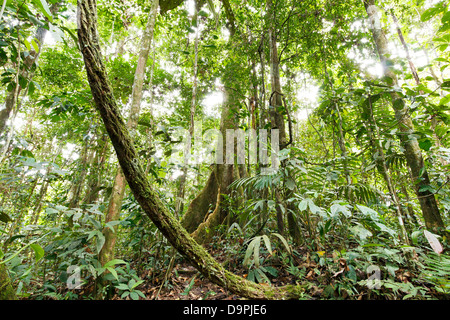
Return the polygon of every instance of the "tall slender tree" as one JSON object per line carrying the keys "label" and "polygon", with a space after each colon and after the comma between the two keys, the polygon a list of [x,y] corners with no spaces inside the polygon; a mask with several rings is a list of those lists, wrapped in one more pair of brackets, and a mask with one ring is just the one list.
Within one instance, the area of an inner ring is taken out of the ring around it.
{"label": "tall slender tree", "polygon": [[[420,205],[427,229],[439,233],[444,232],[445,228],[436,200],[435,195],[429,190],[430,180],[417,139],[414,135],[414,127],[408,106],[400,94],[393,90],[390,94],[392,106],[395,113],[395,117],[398,123],[398,128],[400,132],[400,139],[405,151],[404,152],[408,165],[411,171],[411,179]],[[384,79],[386,79],[386,84],[392,88],[398,85],[397,77],[392,67],[394,65],[390,58],[392,54],[389,49],[386,35],[381,27],[381,23],[377,8],[375,4],[375,0],[365,0],[364,5],[369,19],[370,27],[373,37],[374,43],[383,67]]]}
{"label": "tall slender tree", "polygon": [[[139,56],[135,73],[132,93],[131,98],[131,104],[130,111],[127,123],[127,128],[129,129],[131,136],[134,136],[137,127],[143,93],[143,87],[144,83],[146,66],[153,38],[155,25],[159,4],[159,0],[153,0],[152,4],[152,8],[148,17],[147,24],[141,40]],[[105,223],[119,220],[120,211],[125,192],[126,184],[126,180],[120,167],[118,167],[113,186],[110,200],[105,219]],[[99,259],[102,265],[113,259],[116,237],[117,225],[114,231],[107,227],[104,228],[103,233],[105,237],[105,242],[99,254]]]}

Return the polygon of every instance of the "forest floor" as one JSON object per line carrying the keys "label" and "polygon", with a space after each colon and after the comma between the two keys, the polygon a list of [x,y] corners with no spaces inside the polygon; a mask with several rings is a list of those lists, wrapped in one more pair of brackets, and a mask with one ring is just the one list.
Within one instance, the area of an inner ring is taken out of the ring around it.
{"label": "forest floor", "polygon": [[[283,264],[273,265],[277,271],[277,277],[269,277],[272,286],[283,286],[289,284],[301,284],[307,288],[305,298],[310,300],[329,299],[346,299],[357,300],[380,299],[402,299],[407,293],[398,292],[394,295],[389,295],[385,287],[381,289],[385,294],[378,294],[365,286],[355,284],[351,286],[345,287],[349,282],[344,275],[348,268],[345,259],[332,259],[333,265],[320,265],[311,258],[307,248],[295,248],[301,256],[293,256],[292,264],[302,271],[301,279],[288,272]],[[149,300],[237,300],[241,298],[213,283],[201,275],[196,269],[183,259],[179,259],[175,264],[170,275],[165,277],[166,270],[159,270],[159,276],[154,276],[155,271],[149,270],[140,275],[145,280],[140,289]],[[232,272],[246,278],[248,271],[237,259],[238,255],[232,256],[221,249],[208,248],[215,258],[222,263]],[[415,276],[410,270],[400,269],[396,272],[395,281],[401,283],[415,282]],[[450,297],[438,293],[430,287],[425,286],[428,295],[438,299],[448,300]],[[360,279],[368,276],[359,271],[358,278]],[[120,299],[117,294],[113,299]]]}
{"label": "forest floor", "polygon": [[[306,248],[296,248],[297,255],[293,256],[292,264],[303,271],[301,276],[295,276],[286,270],[286,265],[278,264],[273,265],[277,271],[277,277],[269,276],[272,286],[283,286],[289,284],[300,284],[306,288],[305,299],[314,300],[328,299],[351,300],[366,300],[391,299],[400,300],[406,296],[408,292],[396,291],[393,295],[391,290],[384,287],[375,292],[367,287],[354,283],[349,286],[349,280],[345,276],[345,272],[348,268],[346,261],[342,259],[335,259],[328,257],[332,264],[320,265],[310,257],[310,253]],[[170,276],[164,276],[167,270],[153,271],[149,270],[140,275],[144,282],[140,288],[149,300],[237,300],[241,298],[205,278],[192,266],[187,261],[180,258],[174,265]],[[401,284],[415,284],[425,291],[428,297],[441,300],[450,300],[450,296],[436,292],[433,287],[418,281],[417,275],[411,270],[401,268],[395,272],[394,281]],[[250,270],[243,266],[238,254],[233,255],[222,249],[214,249],[210,247],[208,249],[217,260],[225,265],[227,269],[236,274],[246,278]],[[358,279],[368,278],[366,274],[358,270]],[[113,299],[120,299],[117,294]],[[417,296],[412,299],[422,299]],[[156,272],[160,276],[155,276]]]}
{"label": "forest floor", "polygon": [[[213,283],[199,274],[197,270],[184,260],[175,266],[170,277],[164,286],[161,279],[157,277],[150,281],[141,289],[150,300],[156,299],[163,300],[238,300],[240,297]],[[318,266],[316,263],[310,261],[297,266],[306,268],[306,274],[305,278],[310,284],[308,295],[313,299],[321,299],[324,289],[338,279],[326,279],[316,273]],[[284,270],[280,266],[277,277],[270,279],[273,286],[283,286],[289,284],[295,284],[297,278]],[[248,270],[243,267],[238,268],[230,268],[231,272],[246,278]],[[349,295],[344,291],[341,298],[344,299]],[[359,299],[363,298],[364,293],[360,293]]]}
{"label": "forest floor", "polygon": [[[168,270],[163,270],[163,272],[156,272],[159,276],[152,276],[153,271],[150,270],[140,275],[142,279],[146,280],[140,289],[146,295],[148,300],[238,300],[242,298],[213,283],[208,279],[204,277],[186,260],[180,258],[174,266],[169,277],[162,275]],[[207,246],[208,251],[221,263],[226,265],[228,270],[246,279],[248,270],[242,264],[237,262],[233,256],[230,261],[230,253],[225,253],[220,249],[212,249],[211,246]],[[295,283],[295,277],[280,269],[276,278],[271,279],[272,286],[281,286]],[[307,278],[312,280],[313,271],[309,271]],[[314,270],[315,264],[311,264],[307,266]],[[117,294],[113,299],[120,299]],[[316,293],[320,295],[321,291],[319,289]]]}

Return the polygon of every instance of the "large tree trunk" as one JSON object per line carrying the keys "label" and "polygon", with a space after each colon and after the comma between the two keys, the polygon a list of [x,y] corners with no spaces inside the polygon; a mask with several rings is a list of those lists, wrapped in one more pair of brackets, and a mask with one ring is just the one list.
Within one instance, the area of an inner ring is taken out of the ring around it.
{"label": "large tree trunk", "polygon": [[[153,0],[152,10],[148,18],[147,25],[141,40],[140,51],[135,74],[131,99],[131,103],[130,114],[127,123],[127,127],[133,137],[137,127],[138,120],[143,92],[143,86],[146,66],[151,46],[153,37],[158,5],[160,4],[158,0]],[[119,220],[122,202],[125,194],[126,180],[120,168],[117,168],[117,172],[115,178],[112,192],[107,212],[105,219],[105,223]],[[99,255],[99,261],[103,265],[114,258],[114,251],[116,239],[117,226],[114,226],[114,231],[107,227],[104,228],[103,233],[105,237],[105,242]]]}
{"label": "large tree trunk", "polygon": [[[221,204],[222,194],[230,194],[229,186],[236,178],[236,170],[235,163],[231,164],[226,161],[227,131],[229,129],[236,130],[238,127],[237,110],[233,110],[238,106],[236,93],[233,89],[234,82],[233,66],[229,66],[222,78],[224,85],[224,99],[222,107],[220,129],[223,139],[222,143],[218,143],[216,153],[220,147],[224,157],[220,163],[216,163],[204,188],[194,200],[192,201],[182,219],[182,224],[194,237],[199,243],[208,243],[214,234],[213,230],[225,220],[227,213]],[[234,16],[229,3],[227,0],[222,0],[229,22],[227,26],[230,33],[230,42],[234,40],[236,28],[234,22]]]}
{"label": "large tree trunk", "polygon": [[267,299],[298,298],[304,290],[297,286],[291,286],[280,288],[273,288],[269,286],[261,286],[233,274],[228,271],[209,254],[202,246],[197,243],[173,216],[163,203],[148,181],[143,170],[129,132],[119,110],[108,79],[100,50],[97,28],[97,11],[96,0],[78,0],[78,36],[82,53],[84,58],[87,75],[94,100],[116,152],[118,160],[131,190],[143,210],[172,245],[199,270],[202,274],[213,282],[225,288],[238,295],[253,299]]}
{"label": "large tree trunk", "polygon": [[[222,204],[223,195],[227,195],[230,193],[229,186],[236,178],[236,168],[235,163],[231,164],[226,162],[227,129],[234,129],[238,128],[236,113],[233,109],[236,105],[234,94],[230,89],[225,89],[224,98],[224,102],[222,110],[220,130],[223,137],[223,156],[224,154],[223,164],[216,164],[212,172],[204,189],[190,206],[183,219],[183,225],[189,225],[190,228],[194,229],[192,235],[199,243],[209,243],[214,234],[214,228],[223,223],[227,215],[227,211]],[[194,226],[191,221],[202,222]],[[202,204],[196,208],[196,203]],[[200,199],[204,201],[200,203]]]}
{"label": "large tree trunk", "polygon": [[[414,128],[407,104],[397,92],[391,92],[392,106],[394,110],[400,133],[400,137],[408,165],[411,169],[412,181],[418,199],[420,204],[427,229],[436,233],[444,232],[445,228],[434,194],[425,187],[430,185],[430,180],[425,166],[420,148],[417,139],[413,136]],[[374,0],[365,0],[364,4],[370,21],[372,33],[376,48],[384,69],[384,75],[387,80],[387,84],[392,87],[398,86],[397,78],[392,68],[393,63],[388,59],[391,55],[388,48],[387,41],[378,16]]]}

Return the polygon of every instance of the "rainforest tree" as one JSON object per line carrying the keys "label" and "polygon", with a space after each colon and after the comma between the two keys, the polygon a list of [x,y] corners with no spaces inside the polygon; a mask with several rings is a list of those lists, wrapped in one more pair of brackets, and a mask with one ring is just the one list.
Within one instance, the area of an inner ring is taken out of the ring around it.
{"label": "rainforest tree", "polygon": [[2,0],[0,27],[0,97],[0,299],[176,299],[221,299],[232,296],[254,299],[448,299],[450,182],[449,79],[450,14],[448,1],[399,1],[187,0]]}

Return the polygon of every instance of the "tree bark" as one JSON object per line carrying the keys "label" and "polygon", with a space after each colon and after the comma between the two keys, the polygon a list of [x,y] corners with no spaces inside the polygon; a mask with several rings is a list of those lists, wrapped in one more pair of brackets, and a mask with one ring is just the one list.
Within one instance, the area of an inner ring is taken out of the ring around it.
{"label": "tree bark", "polygon": [[[229,186],[236,178],[235,164],[227,164],[224,158],[224,164],[215,164],[205,187],[200,193],[192,202],[183,217],[182,224],[188,231],[192,232],[195,239],[201,243],[208,243],[214,234],[213,229],[225,220],[227,213],[223,205],[221,205],[224,194],[230,194]],[[224,157],[226,153],[227,138],[226,133],[227,129],[234,129],[238,128],[236,115],[233,109],[236,105],[234,92],[225,86],[224,101],[222,109],[220,129],[223,139],[222,149]]]}
{"label": "tree bark", "polygon": [[[129,117],[126,125],[132,137],[134,137],[137,126],[143,92],[143,86],[145,75],[145,70],[152,42],[157,12],[159,4],[159,0],[153,0],[152,10],[149,15],[147,23],[140,46],[140,51],[135,74],[131,99],[131,105]],[[126,180],[120,167],[118,167],[114,182],[113,189],[105,219],[105,223],[119,220],[122,202],[125,194]],[[114,251],[116,239],[117,226],[113,226],[114,231],[107,227],[102,230],[105,237],[105,242],[99,254],[99,261],[103,265],[114,258]]]}
{"label": "tree bark", "polygon": [[172,245],[199,270],[202,274],[213,282],[225,288],[238,295],[253,299],[266,299],[299,298],[304,290],[298,286],[290,286],[279,288],[259,285],[244,279],[229,272],[219,263],[200,245],[196,242],[173,216],[165,206],[151,186],[145,175],[129,132],[119,110],[108,79],[100,50],[99,40],[97,30],[97,11],[96,0],[78,0],[78,37],[85,64],[88,79],[96,107],[101,116],[117,155],[118,160],[132,192],[143,210]]}
{"label": "tree bark", "polygon": [[15,291],[13,287],[6,267],[5,264],[0,264],[0,300],[16,300],[17,298],[15,294]]}
{"label": "tree bark", "polygon": [[[192,201],[182,219],[182,225],[193,235],[195,239],[201,243],[206,243],[210,241],[214,233],[212,232],[214,228],[224,221],[227,213],[221,205],[222,194],[229,194],[229,186],[235,179],[235,165],[224,162],[215,164],[205,187],[196,198]],[[222,108],[220,129],[223,139],[223,143],[217,145],[216,153],[218,148],[222,148],[222,155],[226,155],[227,136],[226,133],[227,129],[238,129],[238,120],[236,116],[236,110],[232,110],[238,105],[236,99],[236,94],[233,89],[234,81],[233,68],[231,65],[222,78],[224,85],[224,99]],[[228,21],[227,26],[230,33],[230,42],[233,41],[236,32],[235,19],[230,5],[227,0],[222,0]]]}
{"label": "tree bark", "polygon": [[87,188],[84,198],[82,201],[85,204],[92,204],[96,202],[99,196],[100,190],[102,189],[101,185],[105,171],[105,164],[108,159],[109,149],[109,145],[108,136],[102,132],[98,134],[101,136],[97,138],[97,145],[95,153],[95,158],[90,172],[89,173]]}
{"label": "tree bark", "polygon": [[[426,228],[433,232],[438,233],[444,232],[445,226],[439,211],[435,196],[426,187],[430,185],[430,180],[424,163],[423,158],[417,139],[413,136],[414,128],[408,107],[402,98],[397,92],[393,91],[391,94],[392,105],[399,128],[401,143],[405,150],[404,153],[411,171],[413,185],[422,210]],[[392,68],[393,63],[389,59],[390,55],[385,34],[381,27],[374,0],[365,0],[364,5],[369,18],[371,28],[373,37],[378,54],[384,69],[384,74],[387,84],[392,87],[398,86],[397,78]]]}
{"label": "tree bark", "polygon": [[[276,8],[271,0],[266,1],[268,15],[269,27],[270,67],[271,89],[272,93],[269,102],[269,114],[272,130],[277,129],[279,130],[279,142],[272,141],[271,144],[278,143],[278,151],[288,146],[287,140],[284,117],[281,111],[288,106],[283,104],[283,100],[280,75],[280,65],[278,53],[276,28],[275,24],[276,18]],[[292,203],[288,203],[286,207],[283,200],[280,195],[280,190],[276,190],[276,197],[278,204],[276,212],[277,216],[277,225],[280,232],[282,234],[284,228],[282,212],[280,206],[285,206],[287,219],[289,233],[296,245],[300,243],[300,230],[294,212],[297,211]],[[288,190],[285,194],[285,199],[292,197],[292,191]],[[281,166],[286,166],[283,162]]]}
{"label": "tree bark", "polygon": [[197,10],[192,21],[196,20],[196,30],[194,46],[194,56],[193,77],[193,81],[192,96],[190,112],[189,121],[189,139],[187,139],[186,144],[184,150],[184,161],[183,165],[182,174],[179,179],[180,184],[176,201],[175,211],[177,215],[183,212],[184,206],[185,186],[187,179],[188,168],[189,160],[191,149],[192,138],[194,134],[194,117],[196,109],[197,99],[198,66],[198,57],[199,35],[199,24],[200,22],[197,18]]}

